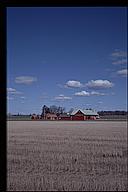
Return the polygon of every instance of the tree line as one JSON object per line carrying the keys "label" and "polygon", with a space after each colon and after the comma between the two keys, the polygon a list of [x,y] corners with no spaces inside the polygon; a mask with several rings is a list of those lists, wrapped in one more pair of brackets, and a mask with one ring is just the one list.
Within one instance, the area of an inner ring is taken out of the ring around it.
{"label": "tree line", "polygon": [[48,108],[45,104],[42,108],[42,114],[40,115],[44,116],[49,113],[55,114],[58,115],[66,113],[65,109],[66,108],[62,107],[58,106],[60,107],[53,105],[49,107]]}
{"label": "tree line", "polygon": [[[43,105],[42,110],[41,116],[43,116],[47,114],[48,113],[55,114],[59,116],[60,114],[64,114],[68,113],[71,114],[74,109],[72,107],[67,113],[65,108],[66,107],[64,107],[53,105],[49,107],[45,105]],[[128,111],[122,111],[117,110],[113,111],[100,111],[96,112],[101,116],[116,115],[122,115],[126,116],[128,115]],[[27,115],[23,115],[19,113],[17,115],[12,115],[14,116],[25,116]],[[8,113],[7,116],[11,116],[12,114],[10,113]],[[89,108],[90,110],[92,109],[90,108]],[[31,114],[30,115],[31,117]]]}
{"label": "tree line", "polygon": [[111,115],[126,115],[124,116],[128,115],[128,112],[126,111],[121,111],[117,110],[115,111],[98,111],[98,113],[100,116]]}

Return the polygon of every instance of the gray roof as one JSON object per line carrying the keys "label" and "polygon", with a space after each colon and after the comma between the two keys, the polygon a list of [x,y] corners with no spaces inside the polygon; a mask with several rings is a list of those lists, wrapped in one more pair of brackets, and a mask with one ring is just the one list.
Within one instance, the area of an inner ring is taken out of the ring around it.
{"label": "gray roof", "polygon": [[95,110],[85,109],[77,109],[73,110],[74,111],[70,114],[72,115],[75,115],[79,110],[85,115],[98,115],[98,114]]}
{"label": "gray roof", "polygon": [[70,117],[70,114],[60,114],[60,117]]}

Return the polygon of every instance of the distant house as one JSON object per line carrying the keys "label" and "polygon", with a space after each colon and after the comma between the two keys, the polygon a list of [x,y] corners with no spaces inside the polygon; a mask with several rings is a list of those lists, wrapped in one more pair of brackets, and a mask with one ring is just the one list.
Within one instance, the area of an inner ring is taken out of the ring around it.
{"label": "distant house", "polygon": [[94,110],[90,109],[83,110],[81,109],[78,109],[74,110],[71,114],[71,120],[95,120],[99,118],[99,114]]}
{"label": "distant house", "polygon": [[37,120],[37,115],[36,114],[32,114],[31,119],[35,120],[36,118]]}
{"label": "distant house", "polygon": [[47,113],[45,116],[46,117],[42,119],[49,120],[58,120],[58,118],[56,114]]}
{"label": "distant house", "polygon": [[60,117],[59,115],[58,120],[71,120],[70,114],[60,114]]}

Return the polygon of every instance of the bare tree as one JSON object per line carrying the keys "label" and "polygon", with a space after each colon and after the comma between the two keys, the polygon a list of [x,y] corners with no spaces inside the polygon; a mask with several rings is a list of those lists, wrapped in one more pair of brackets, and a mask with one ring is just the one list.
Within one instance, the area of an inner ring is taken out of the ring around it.
{"label": "bare tree", "polygon": [[72,107],[68,112],[70,115],[72,113],[74,109]]}

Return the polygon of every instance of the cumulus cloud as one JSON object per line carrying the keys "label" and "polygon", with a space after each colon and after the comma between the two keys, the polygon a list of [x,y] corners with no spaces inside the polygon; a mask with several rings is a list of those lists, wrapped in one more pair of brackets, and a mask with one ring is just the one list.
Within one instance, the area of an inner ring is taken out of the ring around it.
{"label": "cumulus cloud", "polygon": [[26,84],[27,85],[32,84],[32,83],[37,81],[37,78],[36,77],[28,76],[19,76],[15,78],[15,82],[21,84]]}
{"label": "cumulus cloud", "polygon": [[111,82],[107,80],[93,80],[89,81],[86,85],[88,88],[93,89],[105,89],[113,87],[114,84]]}
{"label": "cumulus cloud", "polygon": [[22,96],[23,97],[19,97],[22,99],[26,99],[26,97]]}
{"label": "cumulus cloud", "polygon": [[123,57],[127,57],[127,52],[118,50],[116,50],[110,55],[115,58]]}
{"label": "cumulus cloud", "polygon": [[95,92],[97,91],[93,91],[89,94],[92,95],[102,96],[107,95],[105,93]]}
{"label": "cumulus cloud", "polygon": [[80,91],[82,92],[78,92],[73,95],[77,96],[90,96],[90,93],[85,91]]}
{"label": "cumulus cloud", "polygon": [[119,50],[115,50],[111,55],[111,59],[113,60],[112,63],[114,65],[122,65],[127,64],[127,52]]}
{"label": "cumulus cloud", "polygon": [[107,94],[98,92],[94,91],[90,92],[84,91],[80,91],[82,92],[78,92],[73,95],[78,96],[91,96],[93,95],[98,96],[102,96]]}
{"label": "cumulus cloud", "polygon": [[75,88],[79,88],[83,86],[79,81],[71,80],[67,81],[67,82],[65,86],[68,87]]}
{"label": "cumulus cloud", "polygon": [[10,94],[22,94],[22,92],[20,92],[13,88],[7,88],[7,92]]}
{"label": "cumulus cloud", "polygon": [[104,102],[100,101],[99,100],[98,104],[102,104]]}
{"label": "cumulus cloud", "polygon": [[15,92],[17,90],[12,88],[7,88],[7,91],[10,92]]}
{"label": "cumulus cloud", "polygon": [[124,69],[117,71],[117,74],[121,76],[126,77],[128,73],[128,70],[127,69]]}
{"label": "cumulus cloud", "polygon": [[127,59],[120,59],[122,60],[117,60],[112,62],[112,64],[117,65],[127,64]]}
{"label": "cumulus cloud", "polygon": [[60,94],[60,95],[54,98],[54,99],[59,101],[70,100],[72,99],[72,97],[68,97],[63,95],[64,94]]}

